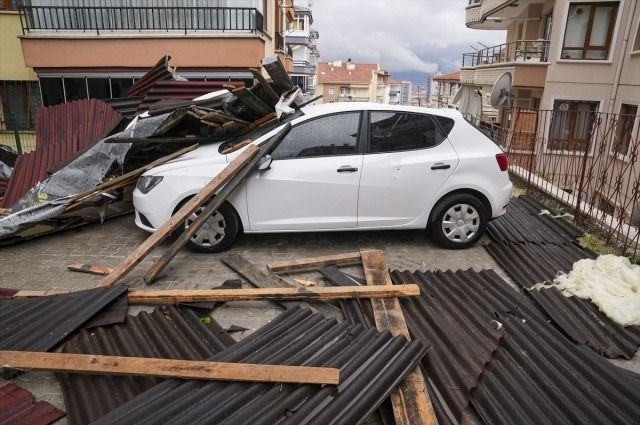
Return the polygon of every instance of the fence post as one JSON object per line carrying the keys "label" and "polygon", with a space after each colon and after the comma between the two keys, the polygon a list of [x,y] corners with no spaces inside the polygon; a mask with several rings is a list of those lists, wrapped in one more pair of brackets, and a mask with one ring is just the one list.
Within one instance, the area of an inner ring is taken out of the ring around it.
{"label": "fence post", "polygon": [[538,137],[539,115],[540,111],[536,110],[534,129],[533,142],[531,148],[531,152],[529,157],[528,172],[527,176],[526,193],[528,194],[530,190],[531,178],[533,171],[535,161]]}
{"label": "fence post", "polygon": [[580,176],[578,191],[575,210],[574,215],[574,219],[577,225],[580,226],[583,224],[581,206],[582,198],[582,194],[584,186],[585,175],[586,171],[588,158],[592,140],[596,133],[595,127],[600,125],[601,117],[597,115],[597,121],[593,120],[596,124],[592,127],[591,132],[589,136],[583,157],[583,160],[581,165]]}
{"label": "fence post", "polygon": [[19,131],[18,127],[18,123],[14,113],[10,113],[10,122],[13,127],[16,146],[16,150],[19,155],[23,154],[22,150]]}

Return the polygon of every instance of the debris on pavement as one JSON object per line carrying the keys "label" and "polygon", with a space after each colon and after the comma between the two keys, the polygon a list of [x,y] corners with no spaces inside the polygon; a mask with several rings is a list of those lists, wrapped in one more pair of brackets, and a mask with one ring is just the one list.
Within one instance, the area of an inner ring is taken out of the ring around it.
{"label": "debris on pavement", "polygon": [[112,268],[100,265],[94,264],[75,263],[67,265],[67,269],[71,271],[81,272],[85,273],[101,275],[107,275],[113,271]]}
{"label": "debris on pavement", "polygon": [[11,383],[0,388],[0,424],[48,425],[65,416],[65,413],[51,404],[45,401],[36,401],[33,395],[28,391],[15,384]]}

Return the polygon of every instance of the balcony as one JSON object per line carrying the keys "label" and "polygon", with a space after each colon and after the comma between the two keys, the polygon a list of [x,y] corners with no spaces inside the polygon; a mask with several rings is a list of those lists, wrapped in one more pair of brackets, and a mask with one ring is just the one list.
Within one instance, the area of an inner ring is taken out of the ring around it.
{"label": "balcony", "polygon": [[463,54],[462,63],[462,68],[472,68],[484,65],[491,65],[503,63],[514,62],[542,63],[547,62],[549,47],[549,40],[520,40],[513,42],[499,45],[483,49],[473,53],[467,53]]}
{"label": "balcony", "polygon": [[469,0],[468,4],[465,8],[465,23],[467,27],[478,29],[506,29],[511,22],[510,19],[521,15],[528,5],[535,2],[533,0]]}
{"label": "balcony", "polygon": [[300,61],[294,60],[293,63],[293,73],[300,74],[314,75],[315,73],[315,66],[313,66],[307,61]]}
{"label": "balcony", "polygon": [[94,33],[98,36],[102,33],[155,33],[162,32],[171,33],[179,32],[185,34],[203,32],[240,32],[263,33],[263,16],[257,8],[227,7],[132,7],[128,6],[114,7],[68,6],[19,6],[23,34],[56,33]]}

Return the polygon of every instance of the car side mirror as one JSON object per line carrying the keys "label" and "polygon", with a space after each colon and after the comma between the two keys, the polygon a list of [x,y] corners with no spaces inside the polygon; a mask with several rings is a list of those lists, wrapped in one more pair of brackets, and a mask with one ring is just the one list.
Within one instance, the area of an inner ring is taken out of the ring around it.
{"label": "car side mirror", "polygon": [[270,170],[273,159],[270,155],[266,155],[260,159],[258,163],[258,171],[265,171]]}

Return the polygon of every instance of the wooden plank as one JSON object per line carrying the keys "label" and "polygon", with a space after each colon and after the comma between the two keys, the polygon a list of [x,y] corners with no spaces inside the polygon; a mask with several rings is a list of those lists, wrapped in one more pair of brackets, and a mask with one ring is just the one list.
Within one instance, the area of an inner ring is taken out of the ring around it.
{"label": "wooden plank", "polygon": [[319,384],[334,385],[339,384],[339,369],[332,368],[254,364],[201,361],[96,355],[15,351],[0,351],[0,363],[3,367],[57,372],[110,375],[147,376],[169,378],[228,381]]}
{"label": "wooden plank", "polygon": [[274,54],[262,60],[261,64],[266,71],[273,82],[273,87],[277,94],[280,95],[292,89],[294,85],[284,66],[276,54]]}
{"label": "wooden plank", "polygon": [[242,141],[226,148],[221,152],[221,154],[226,155],[240,149],[241,148],[251,143],[251,139],[246,139]]}
{"label": "wooden plank", "polygon": [[279,98],[278,94],[275,91],[267,81],[259,70],[255,68],[249,68],[249,70],[268,96],[271,98],[274,103],[278,102]]}
{"label": "wooden plank", "polygon": [[[255,145],[249,145],[239,157],[245,156],[247,151],[251,151],[251,155],[234,169],[233,174],[228,180],[222,189],[218,191],[219,186],[207,195],[208,199],[216,192],[216,196],[208,202],[200,212],[197,217],[175,240],[172,244],[152,266],[144,276],[144,280],[147,284],[151,284],[157,276],[194,234],[202,226],[249,175],[257,166],[259,160],[265,155],[272,151],[289,131],[291,124],[287,123],[283,128],[266,142],[259,147]],[[195,209],[181,219],[180,223],[195,211]],[[194,197],[195,198],[207,188],[206,187]],[[239,159],[235,159],[231,164],[235,163]]]}
{"label": "wooden plank", "polygon": [[90,264],[76,263],[71,264],[67,265],[67,269],[71,271],[81,272],[93,274],[103,275],[107,275],[113,271],[113,269],[105,266]]}
{"label": "wooden plank", "polygon": [[106,277],[100,282],[99,286],[106,286],[114,284],[127,274],[153,250],[157,246],[165,239],[181,224],[202,205],[206,202],[219,190],[245,165],[258,153],[259,149],[256,145],[249,145],[242,153],[228,165],[202,189],[179,209],[176,213],[140,245]]}
{"label": "wooden plank", "polygon": [[[425,379],[418,365],[393,392],[391,398],[396,425],[437,425],[437,419],[426,388]],[[398,298],[390,298],[388,299],[371,299],[376,326],[379,331],[388,330],[395,336],[401,335],[410,340],[410,336]],[[367,285],[372,286],[378,285],[382,287],[397,286],[393,285],[381,250],[361,251],[362,262]]]}
{"label": "wooden plank", "polygon": [[300,259],[296,260],[266,264],[269,271],[276,273],[286,273],[297,272],[305,270],[313,270],[322,267],[332,265],[347,265],[360,264],[361,260],[360,252],[351,252],[349,253],[337,254]]}
{"label": "wooden plank", "polygon": [[257,116],[261,117],[273,112],[273,108],[268,105],[258,97],[245,88],[234,89],[233,94],[237,96],[238,100],[244,104],[252,110]]}
{"label": "wooden plank", "polygon": [[263,125],[272,124],[270,123],[277,122],[277,116],[275,112],[271,113],[266,115],[256,120],[252,123],[247,126],[244,130],[247,132],[252,130]]}
{"label": "wooden plank", "polygon": [[[197,290],[128,290],[128,302],[134,304],[161,304],[185,302],[219,302],[269,300],[315,300],[319,301],[360,298],[390,298],[416,296],[420,294],[419,286],[414,284],[370,287],[372,286],[314,287],[284,287],[262,288],[222,289],[221,288]],[[53,291],[19,291],[13,298],[33,297],[53,294]],[[65,292],[55,292],[59,294]]]}

